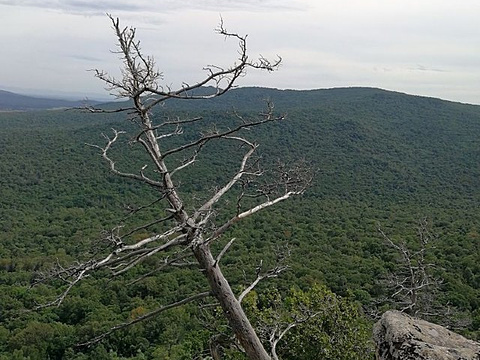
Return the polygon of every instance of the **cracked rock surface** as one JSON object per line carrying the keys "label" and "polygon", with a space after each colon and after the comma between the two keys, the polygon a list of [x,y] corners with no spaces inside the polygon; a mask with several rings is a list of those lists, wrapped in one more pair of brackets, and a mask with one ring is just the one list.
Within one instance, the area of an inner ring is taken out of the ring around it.
{"label": "cracked rock surface", "polygon": [[374,325],[373,335],[376,346],[376,354],[377,360],[480,360],[480,344],[453,332],[443,327],[423,320],[417,319],[397,311],[387,311],[378,322]]}

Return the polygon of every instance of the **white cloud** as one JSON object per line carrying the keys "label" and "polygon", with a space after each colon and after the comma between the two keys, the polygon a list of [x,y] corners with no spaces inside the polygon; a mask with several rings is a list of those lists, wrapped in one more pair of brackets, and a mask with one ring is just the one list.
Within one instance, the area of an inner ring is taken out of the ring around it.
{"label": "white cloud", "polygon": [[260,54],[270,57],[280,54],[285,60],[280,72],[272,74],[253,72],[241,80],[241,84],[290,88],[317,88],[339,86],[367,85],[470,102],[480,103],[480,49],[477,44],[480,34],[477,17],[480,12],[480,2],[476,0],[405,0],[401,1],[369,0],[242,0],[164,0],[160,2],[148,0],[101,0],[95,1],[67,0],[0,0],[0,21],[2,28],[0,43],[9,50],[8,55],[0,58],[0,67],[13,70],[0,73],[0,86],[46,86],[62,89],[73,84],[81,91],[100,92],[103,86],[84,71],[95,66],[114,72],[118,70],[118,60],[108,51],[114,47],[109,21],[103,14],[107,12],[120,17],[123,24],[136,26],[145,52],[154,55],[169,84],[178,84],[184,81],[193,82],[202,76],[201,68],[209,63],[227,65],[236,59],[236,42],[227,42],[215,35],[213,30],[222,16],[228,29],[242,34],[249,33],[249,50],[252,57]]}
{"label": "white cloud", "polygon": [[119,13],[129,12],[131,14],[136,12],[165,13],[177,10],[190,10],[195,9],[199,10],[220,11],[235,11],[239,10],[248,11],[265,11],[292,10],[300,8],[294,2],[286,0],[184,0],[180,1],[176,0],[162,0],[162,2],[157,2],[149,0],[100,0],[96,1],[84,0],[0,0],[0,4],[13,6],[26,7],[31,7],[61,11],[69,13],[88,15],[100,15],[106,12]]}

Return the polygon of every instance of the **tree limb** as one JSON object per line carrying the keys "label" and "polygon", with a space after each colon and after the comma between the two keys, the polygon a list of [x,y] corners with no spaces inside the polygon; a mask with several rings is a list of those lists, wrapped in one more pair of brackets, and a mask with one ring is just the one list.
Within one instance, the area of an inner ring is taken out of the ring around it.
{"label": "tree limb", "polygon": [[165,311],[188,303],[197,300],[211,296],[211,291],[206,291],[208,292],[204,292],[190,296],[179,301],[163,306],[157,309],[139,317],[127,322],[117,325],[113,327],[108,331],[84,343],[78,344],[77,343],[77,347],[88,347],[93,345],[99,342],[114,332],[125,328],[146,320],[151,318]]}

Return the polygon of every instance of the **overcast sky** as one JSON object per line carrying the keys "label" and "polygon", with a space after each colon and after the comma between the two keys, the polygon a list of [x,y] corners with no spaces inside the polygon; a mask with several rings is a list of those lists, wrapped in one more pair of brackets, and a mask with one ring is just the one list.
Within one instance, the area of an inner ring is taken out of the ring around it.
{"label": "overcast sky", "polygon": [[240,86],[262,86],[279,88],[306,89],[357,86],[369,86],[469,103],[480,104],[480,0],[175,0],[0,0],[0,89],[32,93],[74,95],[93,98],[106,95],[102,85],[87,69],[98,68],[114,74],[118,73],[119,64],[115,54],[109,51],[115,49],[115,39],[106,12],[119,17],[123,24],[136,27],[145,53],[154,56],[167,84],[175,86],[184,81],[190,83],[201,79],[203,65],[214,64],[226,66],[235,60],[237,44],[213,33],[221,15],[228,30],[248,35],[250,57],[282,55],[283,63],[279,71],[269,74],[250,71],[240,82]]}

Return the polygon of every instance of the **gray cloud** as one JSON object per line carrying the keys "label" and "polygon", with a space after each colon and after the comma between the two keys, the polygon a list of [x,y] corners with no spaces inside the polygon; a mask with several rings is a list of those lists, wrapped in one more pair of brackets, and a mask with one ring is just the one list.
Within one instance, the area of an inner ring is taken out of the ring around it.
{"label": "gray cloud", "polygon": [[268,74],[252,71],[238,84],[300,89],[345,86],[371,86],[479,104],[480,82],[480,50],[478,46],[480,0],[408,0],[396,1],[374,0],[163,0],[0,0],[0,43],[9,50],[7,55],[0,57],[0,68],[11,70],[0,72],[0,86],[39,88],[46,85],[59,91],[68,91],[74,83],[76,89],[90,93],[102,92],[103,86],[84,71],[90,68],[100,68],[115,73],[119,67],[118,58],[109,52],[115,45],[106,11],[120,17],[122,24],[136,26],[145,53],[154,56],[168,84],[179,84],[183,81],[195,81],[202,77],[202,66],[213,63],[225,67],[234,62],[236,54],[236,41],[226,41],[212,34],[221,14],[229,30],[249,35],[249,52],[252,59],[261,53],[269,58],[279,53],[285,60],[279,72]]}
{"label": "gray cloud", "polygon": [[99,57],[89,56],[88,55],[70,54],[71,55],[67,55],[66,57],[77,60],[91,62],[99,63],[103,61],[103,59]]}
{"label": "gray cloud", "polygon": [[28,0],[0,0],[0,4],[23,7],[30,7],[37,8],[60,11],[68,13],[88,15],[102,15],[109,11],[130,12],[135,12],[145,10],[145,6],[150,2],[142,1],[137,1],[133,4],[131,1],[119,0],[105,0],[93,1],[71,0],[60,1],[56,0],[46,0],[42,1]]}
{"label": "gray cloud", "polygon": [[449,71],[441,69],[429,67],[419,64],[415,67],[409,68],[409,70],[416,71],[436,72],[447,72]]}
{"label": "gray cloud", "polygon": [[286,0],[184,0],[180,1],[176,0],[163,0],[161,4],[150,0],[137,0],[134,2],[130,0],[103,0],[93,1],[71,0],[45,0],[41,1],[35,0],[0,0],[0,4],[12,6],[24,6],[54,10],[83,15],[102,15],[106,12],[128,12],[132,13],[139,12],[162,13],[185,9],[192,10],[190,9],[217,11],[233,11],[237,10],[250,11],[269,11],[269,12],[281,10],[300,10],[304,8]]}

